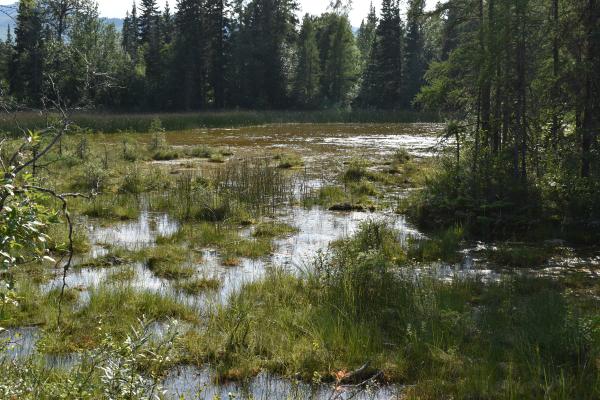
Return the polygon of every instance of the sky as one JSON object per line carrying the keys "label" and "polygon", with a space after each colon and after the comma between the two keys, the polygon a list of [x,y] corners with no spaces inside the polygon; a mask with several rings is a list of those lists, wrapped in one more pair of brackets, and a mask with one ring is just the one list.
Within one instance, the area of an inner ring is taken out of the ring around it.
{"label": "sky", "polygon": [[[127,10],[131,8],[132,0],[98,0],[100,14],[104,17],[108,17],[123,18]],[[352,4],[353,8],[350,14],[350,19],[353,26],[359,26],[362,20],[368,13],[371,0],[353,0]],[[303,15],[306,13],[315,14],[319,14],[325,11],[329,3],[329,0],[298,0],[301,8],[299,14]],[[437,0],[427,0],[427,6],[430,8],[434,6]],[[12,4],[16,0],[0,0],[0,4]],[[378,11],[382,0],[372,0]],[[176,0],[169,0],[171,9],[175,8]],[[162,7],[167,0],[157,0]],[[401,0],[401,3],[405,3],[407,0]]]}

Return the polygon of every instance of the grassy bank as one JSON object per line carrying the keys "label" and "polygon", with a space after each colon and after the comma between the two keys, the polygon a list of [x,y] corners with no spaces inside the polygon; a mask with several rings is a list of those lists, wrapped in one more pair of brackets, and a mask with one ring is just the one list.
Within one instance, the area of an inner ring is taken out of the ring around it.
{"label": "grassy bank", "polygon": [[[82,128],[100,132],[110,133],[119,131],[148,132],[153,120],[159,117],[165,129],[171,131],[186,130],[196,128],[218,128],[248,126],[278,123],[401,123],[424,122],[437,122],[441,119],[437,113],[414,112],[406,111],[344,110],[327,110],[323,111],[222,111],[187,113],[130,113],[126,114],[114,113],[105,113],[79,112],[72,115],[73,122]],[[21,126],[26,126],[30,129],[47,127],[47,117],[38,113],[25,112],[17,114]],[[5,115],[0,117],[0,132],[16,132],[14,117]]]}
{"label": "grassy bank", "polygon": [[288,376],[299,376],[307,380],[333,381],[342,374],[369,362],[374,371],[381,371],[384,381],[408,384],[405,399],[467,398],[506,399],[516,398],[591,399],[600,395],[599,367],[600,335],[597,312],[585,312],[566,294],[568,290],[554,281],[517,277],[487,284],[475,278],[459,279],[447,282],[421,275],[415,278],[393,231],[379,223],[366,223],[354,238],[337,243],[330,255],[315,262],[311,271],[303,277],[274,269],[264,280],[246,285],[225,305],[214,311],[206,332],[188,334],[183,343],[188,361],[202,363],[208,361],[215,365],[220,379],[242,379],[264,369]]}

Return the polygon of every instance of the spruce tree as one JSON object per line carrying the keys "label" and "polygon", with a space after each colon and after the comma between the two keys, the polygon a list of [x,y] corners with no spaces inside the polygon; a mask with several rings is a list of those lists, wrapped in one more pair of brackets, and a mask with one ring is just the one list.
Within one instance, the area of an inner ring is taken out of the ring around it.
{"label": "spruce tree", "polygon": [[137,8],[134,0],[132,7],[131,12],[127,14],[123,24],[122,33],[122,46],[125,51],[130,57],[134,65],[137,64],[138,58],[139,34],[139,21],[137,15]]}
{"label": "spruce tree", "polygon": [[212,91],[212,103],[215,108],[223,108],[225,104],[225,79],[226,49],[225,36],[227,31],[226,4],[226,0],[207,0],[205,6],[205,28],[207,40],[208,64],[208,68],[209,80]]}
{"label": "spruce tree", "polygon": [[165,8],[162,15],[161,24],[162,29],[160,30],[162,43],[167,44],[167,45],[171,43],[173,39],[174,29],[174,19],[171,12],[168,0],[165,5]]}
{"label": "spruce tree", "polygon": [[294,39],[295,27],[297,20],[295,13],[298,8],[297,0],[251,0],[245,8],[240,33],[237,37],[244,42],[243,47],[245,47],[241,74],[243,78],[240,80],[241,100],[243,106],[263,108],[282,108],[288,103],[288,82],[289,50]]}
{"label": "spruce tree", "polygon": [[41,11],[35,0],[21,0],[19,5],[15,35],[15,49],[10,68],[10,85],[11,93],[20,99],[32,104],[38,104],[41,100],[43,74],[44,56],[43,52],[44,46],[44,38]]}
{"label": "spruce tree", "polygon": [[140,43],[143,48],[147,93],[146,100],[150,108],[155,108],[160,106],[159,101],[160,88],[164,81],[162,74],[161,55],[161,42],[160,38],[161,22],[161,16],[158,10],[156,0],[141,0],[141,13],[139,19]]}
{"label": "spruce tree", "polygon": [[329,107],[344,107],[350,104],[360,72],[360,53],[356,45],[356,41],[348,17],[349,3],[337,0],[330,3],[330,11],[320,16],[316,21],[317,30],[316,34],[321,63],[321,95],[323,105]]}
{"label": "spruce tree", "polygon": [[403,30],[399,7],[398,0],[382,0],[382,13],[376,31],[370,57],[364,73],[361,90],[357,101],[362,107],[394,108],[400,105],[401,99]]}
{"label": "spruce tree", "polygon": [[403,86],[403,106],[407,108],[412,107],[412,102],[414,98],[423,84],[423,77],[426,69],[424,50],[423,23],[425,0],[410,0],[407,15],[407,22],[405,44],[405,56]]}
{"label": "spruce tree", "polygon": [[178,11],[175,18],[175,34],[173,62],[171,72],[176,75],[173,80],[177,95],[173,100],[176,107],[185,110],[199,109],[205,106],[206,100],[206,38],[203,31],[203,9],[201,0],[178,0]]}
{"label": "spruce tree", "polygon": [[298,51],[298,63],[294,83],[294,93],[296,100],[301,107],[308,108],[313,108],[319,105],[320,85],[320,62],[314,23],[312,18],[308,14],[304,16],[299,38]]}
{"label": "spruce tree", "polygon": [[372,46],[375,36],[375,32],[377,25],[377,21],[376,10],[371,1],[370,11],[366,19],[363,20],[357,34],[357,46],[360,52],[363,65],[367,62],[370,55]]}

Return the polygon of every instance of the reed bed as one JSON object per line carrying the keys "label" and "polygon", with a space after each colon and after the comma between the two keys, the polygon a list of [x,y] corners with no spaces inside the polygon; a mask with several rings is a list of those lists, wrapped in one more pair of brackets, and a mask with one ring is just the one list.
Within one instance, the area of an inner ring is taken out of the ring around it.
{"label": "reed bed", "polygon": [[[73,122],[82,128],[98,132],[112,133],[121,131],[142,132],[150,132],[153,121],[159,118],[165,130],[174,131],[202,128],[236,127],[278,123],[393,123],[436,122],[440,121],[440,116],[436,113],[385,110],[324,110],[320,111],[207,111],[191,113],[120,113],[98,112],[77,112],[72,115]],[[48,116],[34,112],[20,112],[17,116],[22,126],[26,126],[30,129],[39,129],[47,126]],[[20,133],[15,128],[13,116],[2,115],[0,119],[0,132]]]}

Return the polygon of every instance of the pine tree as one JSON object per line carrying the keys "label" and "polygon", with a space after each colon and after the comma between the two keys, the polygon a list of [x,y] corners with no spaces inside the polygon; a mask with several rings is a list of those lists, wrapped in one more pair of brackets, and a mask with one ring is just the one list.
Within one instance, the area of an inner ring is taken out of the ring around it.
{"label": "pine tree", "polygon": [[296,100],[301,107],[312,108],[318,106],[320,93],[320,62],[314,23],[311,17],[307,13],[304,17],[300,33],[298,49],[298,63],[294,83],[294,93]]}
{"label": "pine tree", "polygon": [[44,58],[43,52],[44,42],[42,19],[41,11],[34,0],[21,0],[19,4],[16,29],[15,30],[15,49],[13,58],[10,67],[10,88],[13,95],[32,104],[38,104],[41,99]]}
{"label": "pine tree", "polygon": [[407,15],[407,23],[405,43],[405,56],[403,86],[403,106],[407,108],[411,107],[414,98],[423,84],[423,79],[426,67],[425,62],[423,28],[423,20],[425,0],[410,0]]}
{"label": "pine tree", "polygon": [[401,97],[402,67],[402,54],[403,30],[399,7],[397,0],[382,0],[382,14],[377,27],[369,61],[364,74],[360,94],[357,102],[364,107],[394,108],[400,105]]}

